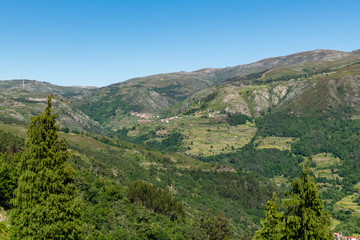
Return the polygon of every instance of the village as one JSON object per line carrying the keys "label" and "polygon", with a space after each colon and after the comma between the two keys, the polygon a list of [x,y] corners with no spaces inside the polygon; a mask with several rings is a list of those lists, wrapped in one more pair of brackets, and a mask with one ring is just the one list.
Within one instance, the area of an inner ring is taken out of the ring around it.
{"label": "village", "polygon": [[341,231],[340,233],[333,233],[334,237],[335,240],[360,240],[360,235],[358,236],[342,236],[342,235]]}
{"label": "village", "polygon": [[[150,123],[155,121],[155,118],[159,118],[159,116],[158,115],[148,114],[150,113],[145,113],[131,112],[132,117],[133,116],[139,117],[142,119],[138,119],[138,123]],[[169,120],[177,119],[181,117],[174,116],[172,117],[166,118],[158,120],[158,121],[168,123],[171,121]]]}

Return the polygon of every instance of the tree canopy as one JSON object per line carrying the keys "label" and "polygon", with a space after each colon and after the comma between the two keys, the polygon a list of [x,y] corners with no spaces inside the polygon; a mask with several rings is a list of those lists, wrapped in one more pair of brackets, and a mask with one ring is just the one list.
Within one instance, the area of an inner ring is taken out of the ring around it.
{"label": "tree canopy", "polygon": [[262,222],[262,228],[256,234],[254,239],[286,239],[290,240],[295,239],[307,240],[314,239],[327,240],[331,238],[330,226],[331,222],[329,213],[324,211],[322,201],[319,197],[317,188],[315,184],[314,178],[309,175],[309,169],[307,165],[302,170],[301,177],[293,180],[290,191],[286,193],[286,198],[282,201],[285,212],[279,212],[279,206],[276,198],[276,194],[274,194],[272,200],[268,202],[265,212],[266,217]]}

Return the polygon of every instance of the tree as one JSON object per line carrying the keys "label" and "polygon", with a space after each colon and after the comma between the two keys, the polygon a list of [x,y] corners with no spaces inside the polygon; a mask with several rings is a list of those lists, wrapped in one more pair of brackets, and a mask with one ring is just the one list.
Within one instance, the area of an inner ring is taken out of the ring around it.
{"label": "tree", "polygon": [[278,212],[279,207],[276,201],[276,195],[274,195],[272,201],[269,201],[265,212],[266,216],[262,222],[263,228],[258,231],[255,236],[255,239],[268,239],[307,240],[313,239],[322,240],[327,240],[332,238],[332,235],[330,231],[331,220],[330,219],[330,213],[324,212],[322,200],[319,198],[317,189],[314,178],[309,176],[309,168],[307,164],[302,170],[301,177],[293,180],[290,191],[286,193],[287,198],[282,201],[282,204],[286,211],[284,212]]}
{"label": "tree", "polygon": [[74,179],[75,171],[66,161],[69,154],[65,140],[59,137],[59,127],[56,123],[57,115],[53,113],[51,106],[52,96],[49,96],[47,106],[44,112],[31,119],[27,133],[28,137],[25,146],[25,150],[20,159],[20,176],[18,180],[18,187],[14,190],[13,208],[10,213],[11,229],[11,239],[78,239],[81,225],[80,206],[80,202],[76,196],[76,190],[74,184]]}
{"label": "tree", "polygon": [[230,224],[230,222],[223,214],[219,213],[215,213],[211,210],[209,210],[203,214],[202,215],[199,222],[200,224],[200,228],[204,230],[207,236],[207,239],[212,240],[228,239],[233,236],[232,228]]}
{"label": "tree", "polygon": [[20,155],[19,151],[23,148],[24,143],[23,139],[20,138],[10,133],[0,130],[0,206],[6,208],[4,209],[8,209],[11,207],[10,200],[12,199],[14,190],[17,186],[18,173],[18,169],[17,167]]}
{"label": "tree", "polygon": [[294,180],[291,185],[291,189],[287,194],[288,199],[283,200],[283,205],[287,208],[285,234],[288,239],[298,239],[305,240],[312,239],[327,240],[333,238],[330,229],[331,222],[330,213],[323,211],[323,201],[319,198],[317,189],[314,178],[309,176],[309,168],[307,164],[302,171],[301,177]]}
{"label": "tree", "polygon": [[262,228],[262,229],[257,232],[254,238],[256,240],[266,239],[273,240],[278,240],[283,239],[285,227],[284,216],[283,212],[279,212],[279,205],[277,201],[277,197],[275,191],[273,194],[272,200],[267,202],[267,207],[265,211],[265,215],[266,217],[261,223],[263,227]]}
{"label": "tree", "polygon": [[6,208],[4,209],[9,209],[11,206],[10,201],[13,197],[13,193],[15,188],[17,187],[18,171],[17,166],[17,162],[20,155],[16,154],[12,155],[12,154],[5,153],[1,155],[0,156],[0,206]]}

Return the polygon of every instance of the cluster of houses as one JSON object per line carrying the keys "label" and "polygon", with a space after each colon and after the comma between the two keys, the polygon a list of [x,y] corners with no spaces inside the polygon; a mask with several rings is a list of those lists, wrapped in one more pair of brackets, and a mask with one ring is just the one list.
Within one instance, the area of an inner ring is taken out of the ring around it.
{"label": "cluster of houses", "polygon": [[149,120],[151,118],[158,117],[160,116],[156,116],[154,115],[149,113],[145,113],[131,112],[131,115],[136,116],[142,118],[146,120]]}
{"label": "cluster of houses", "polygon": [[[142,123],[153,122],[152,118],[157,118],[160,116],[156,116],[152,114],[146,113],[131,112],[131,115],[136,116],[142,118],[137,121],[140,123]],[[166,119],[161,119],[158,121],[163,122],[169,123],[169,121],[174,119],[178,119],[180,117],[175,116],[174,117],[164,118]]]}
{"label": "cluster of houses", "polygon": [[164,119],[160,119],[160,122],[164,122],[169,123],[169,121],[174,119],[178,119],[180,117],[175,116],[173,117],[166,118]]}
{"label": "cluster of houses", "polygon": [[342,235],[341,231],[340,233],[333,233],[335,240],[360,240],[360,236],[342,236]]}
{"label": "cluster of houses", "polygon": [[[158,115],[156,116],[152,114],[146,113],[131,112],[131,115],[136,116],[142,118],[137,121],[140,123],[142,123],[153,122],[153,118],[157,118],[159,117]],[[170,122],[170,120],[181,118],[182,117],[173,116],[175,117],[164,118],[166,119],[161,119],[158,121],[168,123]],[[213,117],[217,116],[216,114],[220,113],[220,111],[215,111],[212,113],[208,113],[208,117]],[[197,112],[193,115],[199,117],[203,116],[202,112]]]}

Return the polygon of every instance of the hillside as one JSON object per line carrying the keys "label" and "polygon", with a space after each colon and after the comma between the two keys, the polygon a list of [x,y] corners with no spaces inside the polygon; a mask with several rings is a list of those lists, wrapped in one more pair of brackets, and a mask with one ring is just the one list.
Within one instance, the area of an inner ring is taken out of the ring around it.
{"label": "hillside", "polygon": [[66,98],[73,99],[81,99],[97,87],[79,87],[81,86],[66,87],[54,85],[46,82],[41,82],[33,80],[19,79],[15,79],[13,80],[6,80],[0,81],[0,93],[5,93],[10,91],[19,90],[34,94],[39,93],[52,93]]}
{"label": "hillside", "polygon": [[11,80],[9,81],[0,81],[0,119],[4,122],[22,124],[27,124],[31,116],[35,116],[43,109],[46,104],[46,99],[49,94],[54,94],[56,99],[54,106],[59,116],[59,122],[63,129],[69,129],[69,131],[88,131],[102,134],[106,134],[104,128],[85,114],[73,106],[73,101],[77,101],[82,98],[94,88],[76,87],[62,87],[42,82],[26,80]]}
{"label": "hillside", "polygon": [[336,109],[349,107],[356,113],[360,113],[359,104],[359,100],[356,96],[359,91],[359,77],[360,55],[355,54],[336,59],[307,62],[275,68],[264,72],[260,75],[255,75],[244,77],[237,77],[229,79],[212,87],[202,90],[176,106],[173,107],[169,110],[174,114],[191,111],[204,111],[211,112],[224,110],[230,113],[238,112],[250,116],[257,117],[262,115],[269,111],[288,111],[294,114],[307,114],[324,110],[328,110],[335,111]]}
{"label": "hillside", "polygon": [[222,82],[228,79],[236,78],[244,78],[256,76],[260,76],[265,72],[278,67],[322,60],[325,61],[332,61],[354,55],[351,53],[329,50],[316,50],[314,51],[298,53],[287,56],[265,59],[254,63],[232,67],[215,69],[209,68],[191,72],[183,72],[164,74],[132,79],[121,83],[115,84],[96,90],[79,104],[80,109],[94,119],[109,128],[116,130],[129,123],[138,120],[130,114],[131,112],[142,113],[147,113],[155,117],[157,115],[177,104],[201,90]]}
{"label": "hillside", "polygon": [[[206,163],[180,153],[166,153],[147,149],[141,146],[92,134],[84,134],[62,133],[71,149],[72,155],[69,160],[77,169],[77,186],[84,201],[84,218],[92,232],[87,232],[89,237],[108,237],[123,236],[122,239],[138,238],[145,231],[156,236],[168,236],[164,239],[172,239],[172,234],[192,234],[187,232],[191,230],[195,220],[210,208],[217,212],[222,212],[232,221],[234,234],[238,237],[257,228],[256,222],[260,220],[266,201],[270,197],[273,190],[281,191],[272,183],[266,182],[266,179],[244,171],[228,171],[222,164]],[[170,193],[179,200],[184,207],[186,215],[186,222],[174,221],[160,214],[156,214],[154,210],[143,208],[136,204],[130,203],[127,193],[132,183],[138,179],[149,183]],[[5,132],[22,137],[26,137],[26,130],[23,126],[0,124],[0,137]],[[228,185],[229,180],[235,183],[236,193],[233,185]],[[9,144],[0,141],[0,147]],[[154,223],[161,226],[162,230],[158,229]],[[248,199],[252,199],[252,205],[248,204]],[[126,237],[123,232],[131,235]],[[137,214],[135,218],[131,214]],[[112,209],[117,209],[116,213]]]}

